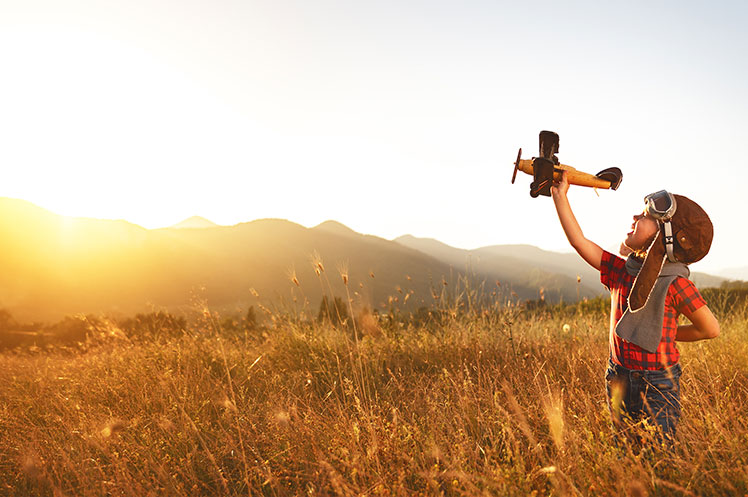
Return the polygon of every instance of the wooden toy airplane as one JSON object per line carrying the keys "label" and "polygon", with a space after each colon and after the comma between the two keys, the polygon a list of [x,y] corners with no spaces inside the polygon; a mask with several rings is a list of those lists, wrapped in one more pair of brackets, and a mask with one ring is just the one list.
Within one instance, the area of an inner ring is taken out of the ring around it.
{"label": "wooden toy airplane", "polygon": [[554,181],[560,181],[562,172],[567,170],[567,177],[570,184],[590,187],[617,190],[622,180],[622,171],[616,167],[608,168],[594,175],[579,171],[568,165],[560,164],[555,154],[559,151],[559,134],[549,131],[541,131],[539,136],[540,148],[540,157],[534,157],[530,159],[521,159],[522,149],[520,148],[517,157],[511,182],[514,183],[518,170],[533,176],[534,180],[531,184],[530,195],[534,198],[540,195],[551,196],[550,189]]}

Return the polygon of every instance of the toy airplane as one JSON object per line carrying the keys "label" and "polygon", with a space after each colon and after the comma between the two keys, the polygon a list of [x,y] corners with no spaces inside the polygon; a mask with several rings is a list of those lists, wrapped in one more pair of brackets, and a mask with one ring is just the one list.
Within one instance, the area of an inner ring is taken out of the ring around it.
{"label": "toy airplane", "polygon": [[540,148],[540,157],[534,157],[529,160],[521,159],[522,149],[520,148],[517,157],[511,182],[514,183],[518,170],[533,176],[534,180],[531,184],[530,195],[534,198],[540,195],[551,196],[550,189],[554,181],[560,181],[562,172],[567,170],[567,177],[570,184],[590,187],[617,190],[622,180],[622,171],[616,167],[608,168],[594,175],[579,171],[568,165],[560,164],[555,154],[559,151],[559,134],[549,131],[541,131],[539,136]]}

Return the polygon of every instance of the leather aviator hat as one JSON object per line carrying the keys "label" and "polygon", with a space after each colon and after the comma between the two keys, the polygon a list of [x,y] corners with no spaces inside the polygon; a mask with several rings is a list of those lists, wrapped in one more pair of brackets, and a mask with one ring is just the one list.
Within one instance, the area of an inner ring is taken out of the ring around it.
{"label": "leather aviator hat", "polygon": [[707,214],[698,204],[686,197],[661,191],[646,197],[647,213],[658,221],[659,231],[648,248],[642,267],[634,281],[628,300],[629,309],[635,312],[645,306],[666,260],[688,264],[701,260],[709,251],[713,237],[713,226]]}

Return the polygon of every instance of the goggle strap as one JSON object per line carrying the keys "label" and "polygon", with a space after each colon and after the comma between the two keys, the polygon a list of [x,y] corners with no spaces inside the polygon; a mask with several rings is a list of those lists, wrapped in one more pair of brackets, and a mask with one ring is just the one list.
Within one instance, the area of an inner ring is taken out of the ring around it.
{"label": "goggle strap", "polygon": [[671,262],[677,262],[673,252],[674,244],[674,240],[672,228],[671,223],[668,221],[662,223],[664,228],[664,239],[668,260]]}

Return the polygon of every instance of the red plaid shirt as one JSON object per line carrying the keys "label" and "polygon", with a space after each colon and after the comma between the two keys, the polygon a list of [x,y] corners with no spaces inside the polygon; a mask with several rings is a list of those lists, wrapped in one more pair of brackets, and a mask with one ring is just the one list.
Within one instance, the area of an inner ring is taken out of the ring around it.
{"label": "red plaid shirt", "polygon": [[694,311],[707,303],[690,280],[679,276],[671,283],[666,296],[664,313],[662,338],[656,351],[651,353],[634,344],[623,339],[615,333],[615,326],[627,308],[627,299],[635,277],[628,274],[625,268],[625,260],[603,250],[600,269],[601,281],[611,292],[611,314],[609,341],[611,361],[629,369],[646,370],[662,369],[678,363],[679,353],[675,340],[678,323],[678,315],[683,314],[689,319]]}

